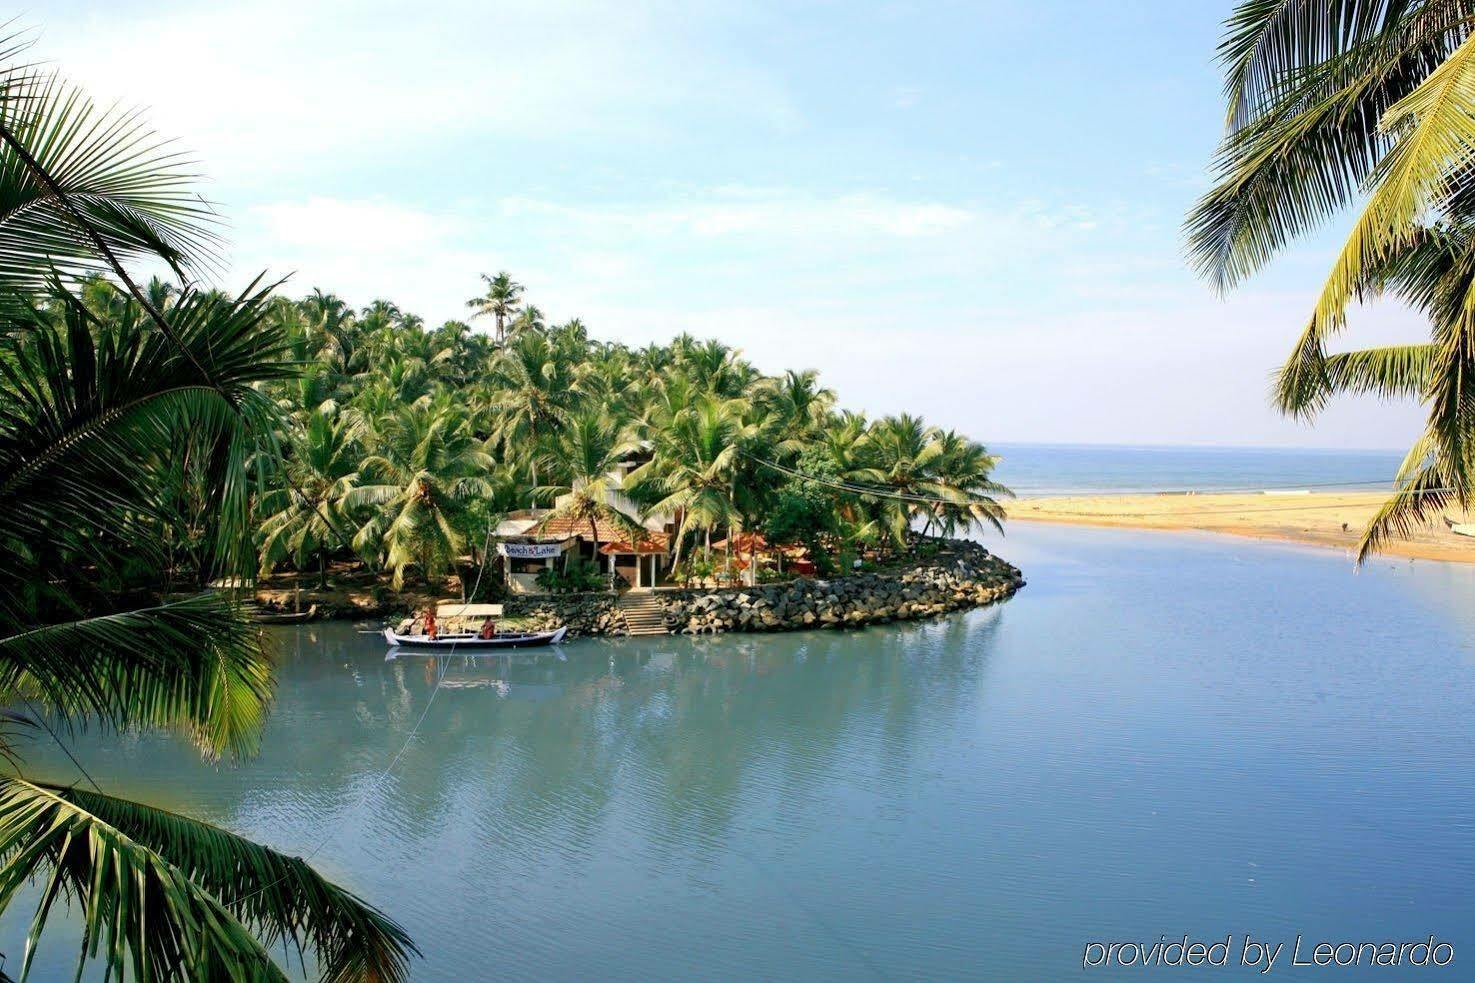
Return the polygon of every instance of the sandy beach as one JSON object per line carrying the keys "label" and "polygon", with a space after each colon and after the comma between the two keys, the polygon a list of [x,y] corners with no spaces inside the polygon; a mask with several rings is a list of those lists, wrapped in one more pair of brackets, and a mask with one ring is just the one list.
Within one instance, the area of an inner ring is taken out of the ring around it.
{"label": "sandy beach", "polygon": [[[1364,527],[1385,497],[1382,492],[1337,492],[1333,493],[1266,493],[1114,495],[1021,499],[1006,504],[1010,520],[1170,530],[1194,530],[1309,543],[1352,551]],[[1390,544],[1384,555],[1475,563],[1475,538],[1454,535],[1441,523],[1419,531],[1412,539]]]}

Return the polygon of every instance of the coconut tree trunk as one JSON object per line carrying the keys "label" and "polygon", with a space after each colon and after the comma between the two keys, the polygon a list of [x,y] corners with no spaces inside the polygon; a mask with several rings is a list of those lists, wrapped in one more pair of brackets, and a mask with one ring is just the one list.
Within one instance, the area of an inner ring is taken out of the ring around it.
{"label": "coconut tree trunk", "polygon": [[326,552],[320,550],[319,557],[319,589],[326,590],[328,586],[327,575],[327,557]]}
{"label": "coconut tree trunk", "polygon": [[[596,572],[598,571],[598,560],[600,544],[595,517],[590,516],[589,523],[591,532],[593,552],[593,561]],[[611,580],[611,589],[613,589],[613,580]]]}

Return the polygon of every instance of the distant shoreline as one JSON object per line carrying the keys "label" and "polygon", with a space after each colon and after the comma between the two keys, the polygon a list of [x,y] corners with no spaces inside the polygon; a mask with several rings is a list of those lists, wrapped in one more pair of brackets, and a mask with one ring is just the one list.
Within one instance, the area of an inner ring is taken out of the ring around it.
{"label": "distant shoreline", "polygon": [[[1010,520],[1147,529],[1204,531],[1255,538],[1305,543],[1354,551],[1364,527],[1388,493],[1360,491],[1354,492],[1311,492],[1095,495],[1018,499],[1005,505]],[[1475,563],[1475,538],[1456,536],[1440,524],[1421,529],[1409,540],[1393,542],[1379,555],[1469,563]]]}

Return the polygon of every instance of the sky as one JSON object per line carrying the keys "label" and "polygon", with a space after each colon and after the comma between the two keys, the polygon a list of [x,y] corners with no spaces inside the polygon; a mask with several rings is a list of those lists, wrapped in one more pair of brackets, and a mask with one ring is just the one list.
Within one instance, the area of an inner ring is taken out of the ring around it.
{"label": "sky", "polygon": [[[595,336],[640,345],[685,331],[731,343],[765,371],[814,367],[846,406],[877,414],[910,411],[986,442],[1145,443],[1376,448],[1406,447],[1420,427],[1418,406],[1346,399],[1310,425],[1280,417],[1268,404],[1269,378],[1302,326],[1349,217],[1305,240],[1229,297],[1217,297],[1184,263],[1182,218],[1202,191],[1224,116],[1215,49],[1228,0],[1098,3],[1064,0],[907,3],[546,0],[538,3],[257,0],[235,3],[41,0],[17,18],[37,33],[37,51],[100,101],[144,108],[155,129],[177,139],[209,177],[202,188],[228,221],[223,285],[240,287],[259,272],[291,276],[283,290],[297,296],[319,286],[360,307],[382,296],[434,323],[463,316],[483,272],[509,271],[552,322],[580,316]],[[1387,304],[1353,316],[1346,347],[1419,338],[1420,320]]]}

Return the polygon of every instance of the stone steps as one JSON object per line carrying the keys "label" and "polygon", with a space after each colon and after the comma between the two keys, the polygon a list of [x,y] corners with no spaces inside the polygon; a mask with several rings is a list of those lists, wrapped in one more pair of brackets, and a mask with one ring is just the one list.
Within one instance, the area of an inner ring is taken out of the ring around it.
{"label": "stone steps", "polygon": [[650,592],[638,592],[632,591],[622,595],[616,602],[625,620],[630,637],[660,636],[669,634],[665,619],[663,606],[658,598]]}

